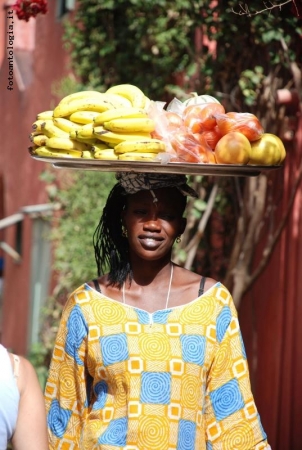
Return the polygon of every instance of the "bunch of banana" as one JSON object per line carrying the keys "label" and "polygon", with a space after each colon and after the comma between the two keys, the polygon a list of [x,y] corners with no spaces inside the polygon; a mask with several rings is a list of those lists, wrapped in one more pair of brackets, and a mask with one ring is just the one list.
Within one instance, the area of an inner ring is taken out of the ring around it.
{"label": "bunch of banana", "polygon": [[119,85],[113,86],[106,91],[107,94],[115,94],[123,97],[127,99],[132,103],[130,104],[134,107],[141,108],[146,108],[149,104],[149,100],[141,90],[136,86],[129,84],[121,84]]}
{"label": "bunch of banana", "polygon": [[151,101],[138,87],[130,84],[122,84],[109,88],[104,94],[97,91],[83,91],[68,95],[61,100],[53,110],[44,111],[38,114],[32,126],[33,130],[30,135],[31,143],[30,154],[45,157],[69,157],[91,159],[115,160],[119,159],[130,160],[153,160],[159,152],[165,152],[165,144],[157,139],[152,139],[151,134],[155,128],[155,123],[148,115],[147,109]]}

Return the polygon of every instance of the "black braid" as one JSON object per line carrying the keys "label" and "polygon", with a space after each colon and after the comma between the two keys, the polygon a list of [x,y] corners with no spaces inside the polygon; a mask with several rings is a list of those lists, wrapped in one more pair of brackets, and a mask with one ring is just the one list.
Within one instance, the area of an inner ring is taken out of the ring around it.
{"label": "black braid", "polygon": [[132,279],[132,274],[128,254],[129,247],[127,238],[122,235],[122,225],[121,214],[126,205],[126,197],[124,189],[118,182],[112,189],[109,195],[98,225],[93,236],[93,242],[98,273],[99,276],[109,270],[108,277],[109,285],[116,285],[121,288],[128,275]]}

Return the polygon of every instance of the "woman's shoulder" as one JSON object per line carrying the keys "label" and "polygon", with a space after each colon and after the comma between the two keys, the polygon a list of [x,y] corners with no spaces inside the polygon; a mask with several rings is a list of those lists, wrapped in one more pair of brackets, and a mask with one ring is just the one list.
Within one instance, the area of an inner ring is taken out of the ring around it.
{"label": "woman's shoulder", "polygon": [[193,286],[198,289],[203,286],[204,292],[208,290],[216,284],[217,284],[217,280],[214,279],[210,277],[201,275],[187,269],[183,268],[179,266],[176,266],[178,271],[177,278],[181,284],[185,285],[189,285]]}

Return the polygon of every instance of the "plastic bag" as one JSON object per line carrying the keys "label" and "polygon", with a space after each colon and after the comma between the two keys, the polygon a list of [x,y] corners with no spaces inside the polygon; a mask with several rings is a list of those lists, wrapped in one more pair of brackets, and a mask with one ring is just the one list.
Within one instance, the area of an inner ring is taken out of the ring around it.
{"label": "plastic bag", "polygon": [[[148,113],[149,117],[153,119],[155,123],[155,129],[152,133],[152,137],[160,139],[166,143],[166,151],[169,155],[169,161],[174,162],[206,163],[215,162],[212,150],[204,136],[200,136],[194,135],[193,131],[186,127],[183,118],[183,112],[185,108],[182,102],[175,98],[169,104],[166,111],[161,102],[155,102],[150,107]],[[167,156],[164,156],[164,160],[167,161]]]}
{"label": "plastic bag", "polygon": [[248,113],[229,112],[225,114],[215,114],[215,118],[217,123],[218,128],[221,134],[224,135],[230,132],[236,131],[241,133],[245,135],[251,142],[260,139],[264,132],[264,130],[259,120],[254,114]]}

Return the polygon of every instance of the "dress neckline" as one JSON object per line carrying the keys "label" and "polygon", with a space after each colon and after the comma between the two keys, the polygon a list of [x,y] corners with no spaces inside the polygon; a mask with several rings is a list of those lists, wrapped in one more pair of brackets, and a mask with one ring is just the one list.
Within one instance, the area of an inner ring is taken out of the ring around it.
{"label": "dress neckline", "polygon": [[221,284],[218,280],[217,282],[201,295],[194,299],[184,304],[172,307],[170,307],[167,309],[161,309],[150,312],[142,308],[137,307],[132,305],[124,304],[123,302],[113,299],[112,298],[107,296],[101,292],[98,292],[97,290],[86,283],[84,283],[84,286],[86,286],[91,290],[95,292],[98,295],[110,301],[111,302],[116,303],[122,306],[122,307],[129,308],[136,310],[142,311],[152,316],[153,315],[157,313],[170,311],[173,310],[183,308],[188,306],[191,305],[199,300],[204,296],[207,294],[208,295],[210,291]]}

